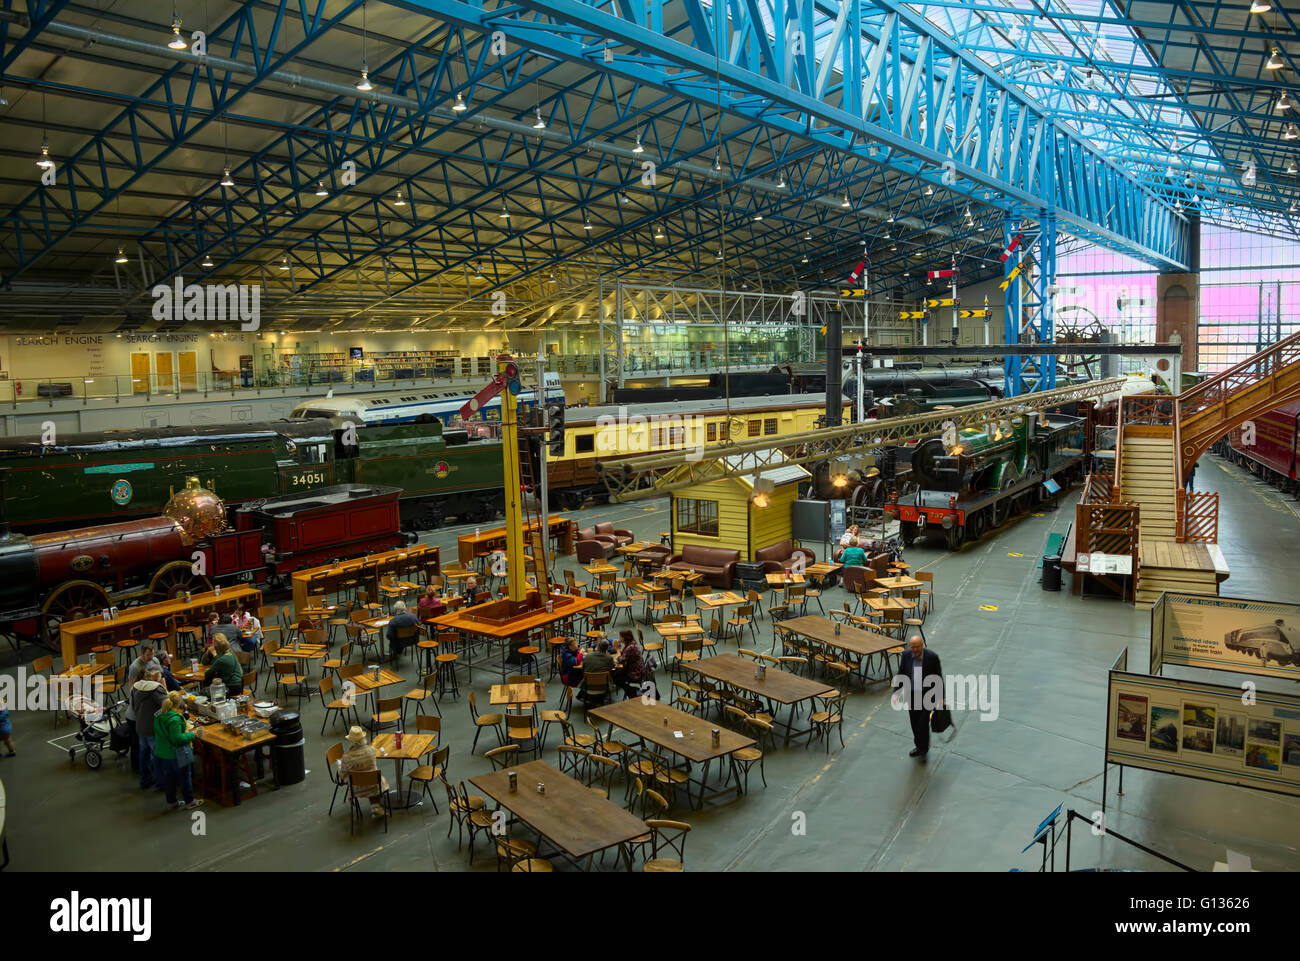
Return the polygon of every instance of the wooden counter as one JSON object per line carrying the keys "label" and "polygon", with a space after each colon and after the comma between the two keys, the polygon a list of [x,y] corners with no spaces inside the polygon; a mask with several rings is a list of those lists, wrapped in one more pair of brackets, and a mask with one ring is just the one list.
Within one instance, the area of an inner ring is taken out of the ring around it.
{"label": "wooden counter", "polygon": [[[166,630],[165,619],[180,614],[188,625],[202,621],[202,610],[206,607],[222,610],[230,609],[238,602],[255,611],[261,604],[262,594],[259,589],[245,585],[222,589],[219,597],[213,592],[194,594],[190,603],[180,599],[120,609],[118,617],[106,622],[99,616],[85,618],[59,625],[64,669],[70,668],[80,656],[89,652],[90,648],[96,645],[101,634],[112,633],[111,643],[127,638],[131,627],[139,625],[143,627],[143,637]],[[174,639],[169,638],[168,651],[174,655]]]}
{"label": "wooden counter", "polygon": [[[399,569],[412,561],[422,564],[431,556],[440,569],[440,548],[417,545],[410,547],[343,561],[339,563],[301,570],[291,576],[295,617],[301,618],[307,606],[308,588],[314,579],[323,588],[328,596],[334,594],[341,578],[362,575],[371,580],[390,574],[402,573]],[[377,593],[374,588],[370,587],[372,601],[377,600]]]}
{"label": "wooden counter", "polygon": [[[458,539],[458,559],[461,564],[468,566],[474,565],[478,557],[498,550],[505,551],[507,544],[507,531],[504,526],[481,531],[477,534],[462,535]],[[549,518],[549,536],[556,541],[556,550],[559,555],[568,555],[573,553],[573,544],[576,527],[575,522],[568,518],[553,516]],[[525,544],[533,530],[533,521],[525,525],[524,534]]]}

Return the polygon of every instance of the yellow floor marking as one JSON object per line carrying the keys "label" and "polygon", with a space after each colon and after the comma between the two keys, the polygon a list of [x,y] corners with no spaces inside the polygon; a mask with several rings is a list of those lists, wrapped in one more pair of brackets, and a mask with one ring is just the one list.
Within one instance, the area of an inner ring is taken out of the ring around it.
{"label": "yellow floor marking", "polygon": [[979,606],[979,610],[984,611],[998,611],[998,605],[984,604]]}
{"label": "yellow floor marking", "polygon": [[335,873],[345,870],[359,863],[380,852],[384,849],[385,845],[380,846],[365,854],[359,856],[341,866],[334,869]]}
{"label": "yellow floor marking", "polygon": [[1007,556],[1016,558],[1025,556],[1022,552],[1008,552]]}

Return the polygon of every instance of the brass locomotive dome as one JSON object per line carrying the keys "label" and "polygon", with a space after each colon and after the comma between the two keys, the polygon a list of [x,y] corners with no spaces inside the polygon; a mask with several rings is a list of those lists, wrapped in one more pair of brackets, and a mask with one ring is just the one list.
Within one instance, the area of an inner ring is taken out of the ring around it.
{"label": "brass locomotive dome", "polygon": [[202,487],[197,477],[188,477],[185,489],[172,495],[163,511],[164,515],[178,523],[182,530],[182,542],[188,547],[206,537],[220,533],[225,529],[226,508],[223,501],[213,492]]}

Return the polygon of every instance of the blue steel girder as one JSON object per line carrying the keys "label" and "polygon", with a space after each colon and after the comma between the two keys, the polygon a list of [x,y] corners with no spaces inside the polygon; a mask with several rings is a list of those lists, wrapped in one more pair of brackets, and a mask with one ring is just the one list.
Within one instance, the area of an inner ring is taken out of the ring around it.
{"label": "blue steel girder", "polygon": [[[1004,251],[1019,234],[1022,239],[1004,263],[1004,342],[1008,344],[1054,344],[1053,303],[1051,288],[1055,281],[1056,243],[1055,224],[1050,216],[1036,222],[1009,214],[1003,222]],[[1046,354],[1027,356],[1007,356],[1004,361],[1005,378],[1004,389],[1008,397],[1056,387],[1056,355]]]}
{"label": "blue steel girder", "polygon": [[[730,115],[760,119],[769,126],[862,156],[868,140],[886,147],[888,166],[941,185],[946,170],[956,180],[946,186],[979,202],[1005,208],[1054,209],[1065,229],[1160,266],[1181,266],[1187,253],[1187,222],[1151,191],[1053,121],[1051,115],[1018,91],[1007,87],[990,68],[961,50],[959,42],[939,33],[901,4],[887,0],[834,4],[808,0],[757,0],[729,11],[726,53],[713,41],[724,6],[708,9],[698,0],[665,6],[661,0],[609,8],[592,0],[523,0],[515,5],[477,6],[455,0],[390,0],[395,6],[432,14],[465,27],[501,33],[539,53],[583,64],[594,63],[608,47],[618,47],[611,63],[601,63],[599,69],[682,96],[719,104]],[[1092,221],[1055,190],[1054,166],[1074,149],[1093,173],[1105,177],[1124,208],[1114,223]],[[774,53],[761,18],[749,15],[764,10],[773,22],[833,22],[815,77]],[[689,30],[653,31],[647,24],[672,7],[681,7]]]}
{"label": "blue steel girder", "polygon": [[22,52],[27,49],[39,34],[40,30],[51,21],[70,4],[71,0],[19,0],[3,0],[1,8],[7,13],[17,13],[15,8],[21,6],[26,20],[25,33],[15,41],[8,36],[12,25],[8,19],[0,20],[0,77],[4,74]]}
{"label": "blue steel girder", "polygon": [[[363,0],[348,0],[329,17],[324,13],[329,0],[279,0],[270,28],[259,34],[257,11],[250,3],[239,6],[231,16],[206,34],[209,52],[227,48],[231,57],[251,56],[257,73],[242,84],[231,83],[231,73],[194,54],[180,59],[166,70],[140,95],[145,104],[133,104],[114,117],[67,158],[56,158],[59,180],[54,188],[38,186],[8,212],[9,222],[20,226],[39,224],[37,248],[29,254],[21,232],[13,239],[18,262],[3,279],[8,283],[32,267],[64,239],[82,227],[91,216],[106,209],[120,193],[143,176],[275,72],[283,68],[316,39],[359,7]],[[143,151],[137,134],[142,130],[164,139],[167,144],[149,155]],[[206,92],[221,109],[213,111],[194,109],[200,91]],[[110,181],[110,164],[123,165],[132,172],[121,182]],[[154,119],[151,99],[166,103],[165,123]],[[289,26],[300,32],[288,38]],[[0,60],[10,52],[0,49]]]}

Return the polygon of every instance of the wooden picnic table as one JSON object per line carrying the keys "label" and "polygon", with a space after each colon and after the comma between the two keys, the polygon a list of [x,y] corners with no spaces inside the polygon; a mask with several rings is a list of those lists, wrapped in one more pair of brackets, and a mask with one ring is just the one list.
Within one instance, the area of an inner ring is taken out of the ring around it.
{"label": "wooden picnic table", "polygon": [[[692,805],[700,809],[706,801],[733,791],[740,793],[740,779],[731,771],[734,784],[707,794],[708,769],[712,762],[723,760],[739,749],[756,746],[755,740],[726,728],[710,725],[703,719],[661,702],[630,697],[620,702],[589,710],[588,716],[625,730],[645,742],[649,742],[686,760],[688,777],[699,786],[699,794]],[[704,764],[698,782],[690,775],[694,764]],[[719,744],[714,747],[711,735],[713,729],[719,730]]]}
{"label": "wooden picnic table", "polygon": [[[630,841],[647,833],[648,829],[641,819],[542,761],[532,761],[521,765],[471,778],[470,783],[480,792],[529,825],[574,862],[585,860],[584,869],[589,869],[595,854]],[[518,787],[514,793],[509,790],[509,772],[517,775]],[[536,787],[539,782],[545,784],[545,794],[539,794]],[[623,852],[630,871],[630,858]]]}
{"label": "wooden picnic table", "polygon": [[420,805],[423,799],[422,792],[401,788],[403,781],[402,776],[403,768],[406,761],[419,759],[433,748],[437,735],[432,733],[422,734],[403,733],[402,747],[397,749],[395,735],[391,733],[378,734],[371,741],[378,758],[396,761],[396,786],[389,791],[392,806],[404,809]]}
{"label": "wooden picnic table", "polygon": [[[840,626],[839,635],[835,631],[836,623],[825,616],[807,615],[778,622],[774,629],[804,637],[818,644],[846,652],[858,657],[863,680],[888,680],[893,676],[888,673],[888,651],[902,647],[902,643],[896,638],[860,627],[845,624]],[[872,659],[879,656],[885,671],[880,677],[870,677],[867,673],[867,667]]]}
{"label": "wooden picnic table", "polygon": [[757,662],[729,653],[686,662],[682,666],[703,676],[737,689],[754,694],[776,705],[789,706],[789,714],[784,726],[786,732],[784,746],[788,746],[793,737],[811,733],[812,728],[798,732],[793,729],[795,704],[830,692],[833,688],[823,682],[805,678],[777,668],[768,667],[762,680],[756,676]]}

